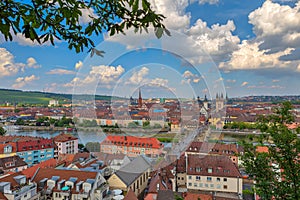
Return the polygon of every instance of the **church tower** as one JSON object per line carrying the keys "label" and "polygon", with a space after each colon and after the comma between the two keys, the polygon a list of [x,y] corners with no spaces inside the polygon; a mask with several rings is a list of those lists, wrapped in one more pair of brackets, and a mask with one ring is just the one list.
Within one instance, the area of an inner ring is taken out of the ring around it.
{"label": "church tower", "polygon": [[224,107],[224,98],[223,93],[220,95],[216,94],[216,111],[219,111],[223,109]]}
{"label": "church tower", "polygon": [[208,102],[207,96],[205,95],[203,103],[204,108],[205,108],[207,111],[209,107]]}
{"label": "church tower", "polygon": [[141,91],[139,88],[139,92],[138,105],[140,109],[142,106],[142,98]]}

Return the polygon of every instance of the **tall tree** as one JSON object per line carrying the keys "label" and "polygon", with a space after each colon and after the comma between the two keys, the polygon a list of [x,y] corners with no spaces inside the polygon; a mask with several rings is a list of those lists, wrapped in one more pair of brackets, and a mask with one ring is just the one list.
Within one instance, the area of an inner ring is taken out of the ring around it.
{"label": "tall tree", "polygon": [[[16,0],[4,0],[0,2],[0,35],[2,34],[6,40],[14,40],[13,35],[19,33],[28,38],[41,44],[50,41],[54,46],[55,39],[67,41],[70,49],[74,49],[78,52],[83,51],[84,47],[94,47],[94,41],[90,40],[92,35],[97,35],[105,31],[109,31],[111,36],[119,32],[124,33],[124,30],[133,27],[137,31],[147,30],[149,26],[154,27],[156,36],[161,37],[163,33],[170,34],[162,23],[164,16],[156,13],[151,8],[148,0],[58,0],[30,0],[26,1]],[[87,22],[87,25],[83,23],[83,21]],[[90,50],[95,50],[94,48]]]}
{"label": "tall tree", "polygon": [[[290,130],[287,125],[294,122],[294,116],[291,110],[292,106],[290,102],[285,102],[280,107],[275,109],[272,115],[259,117],[258,126],[263,134],[259,139],[259,144],[257,145],[247,142],[243,142],[244,148],[244,155],[242,156],[243,164],[246,170],[255,181],[255,192],[264,199],[300,199],[300,140],[297,136],[299,129],[294,130]],[[258,151],[258,148],[262,149],[265,151]]]}

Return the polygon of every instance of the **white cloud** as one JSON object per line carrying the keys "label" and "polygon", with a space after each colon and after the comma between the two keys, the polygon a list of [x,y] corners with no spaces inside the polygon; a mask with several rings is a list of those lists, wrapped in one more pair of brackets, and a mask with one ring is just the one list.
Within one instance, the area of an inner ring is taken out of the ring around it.
{"label": "white cloud", "polygon": [[18,63],[14,61],[14,57],[13,54],[12,54],[4,48],[0,48],[0,77],[9,76],[14,75],[20,71],[24,71],[25,65],[24,63]]}
{"label": "white cloud", "polygon": [[127,84],[137,84],[135,85],[141,84],[144,79],[145,81],[145,76],[148,75],[149,71],[150,70],[146,67],[142,67],[139,71],[134,71],[131,77],[128,79]]}
{"label": "white cloud", "polygon": [[238,50],[233,52],[231,56],[231,59],[227,62],[221,62],[219,66],[221,69],[228,70],[241,70],[271,68],[283,68],[292,67],[293,63],[289,61],[281,61],[280,58],[282,56],[289,55],[292,51],[294,49],[289,48],[283,51],[274,53],[269,53],[269,50],[260,50],[259,47],[260,43],[257,42],[251,43],[248,41],[244,40],[239,46]]}
{"label": "white cloud", "polygon": [[269,0],[265,1],[263,5],[249,14],[249,21],[253,26],[253,30],[257,37],[256,40],[263,41],[260,48],[266,49],[270,49],[275,52],[276,51],[281,51],[287,48],[295,47],[299,47],[300,43],[300,3],[297,3],[295,7],[291,7],[287,5],[281,5],[278,3],[276,3]]}
{"label": "white cloud", "polygon": [[98,16],[93,12],[95,11],[91,8],[89,9],[83,9],[79,10],[83,13],[82,14],[79,18],[79,23],[82,24],[87,24],[92,21],[91,18],[95,18]]}
{"label": "white cloud", "polygon": [[[190,13],[186,13],[186,9],[189,5],[189,3],[194,3],[187,0],[152,0],[151,2],[154,10],[158,13],[163,13],[166,17],[164,23],[171,32],[172,37],[163,37],[163,45],[168,46],[171,51],[175,52],[183,57],[193,64],[198,64],[211,59],[210,56],[214,59],[212,60],[219,62],[220,60],[229,59],[228,55],[238,48],[240,41],[239,37],[232,34],[235,29],[234,22],[230,20],[225,24],[215,24],[210,27],[207,26],[207,23],[199,19],[190,27],[191,18]],[[145,44],[151,45],[155,44],[155,41],[151,43],[150,40],[155,38],[151,29],[150,34],[143,33],[141,34],[134,34],[132,29],[126,32],[126,36],[120,35],[105,38],[106,40],[123,44],[129,49],[145,46]]]}
{"label": "white cloud", "polygon": [[154,78],[156,79],[151,79],[149,85],[156,86],[167,86],[168,84],[168,80],[166,79],[158,78]]}
{"label": "white cloud", "polygon": [[42,66],[38,64],[36,60],[32,57],[29,57],[27,60],[27,66],[30,68],[35,68],[36,69],[41,67]]}
{"label": "white cloud", "polygon": [[247,86],[248,89],[284,89],[285,87],[284,86],[276,85],[266,86],[268,85],[250,85],[252,86]]}
{"label": "white cloud", "polygon": [[219,0],[198,0],[199,4],[206,4],[204,3],[213,4],[218,4],[219,2]]}
{"label": "white cloud", "polygon": [[182,80],[181,83],[182,84],[190,84],[191,82],[196,83],[197,83],[201,80],[199,76],[196,74],[194,74],[188,70],[186,70],[182,75],[182,77],[186,80]]}
{"label": "white cloud", "polygon": [[249,84],[248,82],[243,82],[241,85],[241,87],[243,87]]}
{"label": "white cloud", "polygon": [[48,72],[47,73],[47,74],[51,74],[51,75],[55,74],[60,75],[69,75],[77,73],[75,72],[70,70],[62,69],[53,69]]}
{"label": "white cloud", "polygon": [[36,75],[32,75],[30,76],[22,77],[18,77],[15,81],[15,83],[11,86],[16,89],[22,88],[26,85],[32,82],[32,81],[39,80],[39,77],[34,76]]}
{"label": "white cloud", "polygon": [[81,87],[89,87],[94,86],[99,83],[99,86],[107,87],[111,87],[111,85],[109,84],[115,83],[120,76],[125,72],[125,70],[121,65],[115,66],[117,67],[111,66],[101,65],[99,66],[93,66],[89,72],[85,77],[75,77],[71,82],[64,85],[66,87],[73,87],[75,83],[75,85]]}
{"label": "white cloud", "polygon": [[156,13],[160,13],[163,14],[166,18],[164,21],[164,23],[169,29],[180,30],[184,29],[189,27],[190,23],[191,16],[190,13],[185,13],[185,9],[189,4],[189,0],[152,0],[150,1],[152,8],[158,12]]}
{"label": "white cloud", "polygon": [[83,66],[83,62],[82,61],[78,61],[75,65],[75,69],[77,70],[81,68]]}
{"label": "white cloud", "polygon": [[[32,46],[30,47],[39,46],[50,46],[52,45],[50,41],[48,41],[44,43],[39,44],[36,40],[34,41],[30,40],[32,39],[26,38],[25,37],[25,36],[20,33],[19,33],[16,35],[13,34],[13,42],[17,42],[19,45],[26,46]],[[55,42],[59,42],[60,41],[55,38],[54,40]]]}
{"label": "white cloud", "polygon": [[231,83],[235,83],[237,81],[234,79],[227,79],[226,82]]}
{"label": "white cloud", "polygon": [[183,74],[182,76],[185,78],[190,78],[195,76],[193,73],[188,70],[186,70]]}
{"label": "white cloud", "polygon": [[[189,29],[188,33],[196,44],[196,46],[192,49],[193,51],[202,50],[212,57],[215,60],[222,60],[228,56],[233,51],[237,49],[240,42],[239,36],[235,36],[231,33],[235,30],[234,22],[230,20],[225,25],[215,24],[210,27],[208,27],[206,22],[205,22],[200,19],[198,19],[194,25]],[[201,64],[201,61],[196,62]]]}

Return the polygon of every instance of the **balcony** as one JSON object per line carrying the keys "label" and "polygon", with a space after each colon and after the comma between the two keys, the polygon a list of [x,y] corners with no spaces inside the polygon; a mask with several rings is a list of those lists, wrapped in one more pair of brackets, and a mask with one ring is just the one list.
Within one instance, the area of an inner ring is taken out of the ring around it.
{"label": "balcony", "polygon": [[16,190],[15,189],[12,193],[15,197],[15,199],[19,199],[17,198],[20,197],[24,195],[26,193],[32,193],[29,191],[34,190],[36,190],[36,184],[29,184],[31,185],[26,185],[21,187]]}

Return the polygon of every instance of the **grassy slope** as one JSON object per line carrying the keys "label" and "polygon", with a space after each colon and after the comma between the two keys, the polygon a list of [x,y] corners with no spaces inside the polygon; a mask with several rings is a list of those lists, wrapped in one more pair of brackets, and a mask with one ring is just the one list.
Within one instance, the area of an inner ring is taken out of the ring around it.
{"label": "grassy slope", "polygon": [[[50,93],[36,92],[26,91],[16,90],[0,89],[0,104],[2,104],[6,102],[22,104],[41,104],[48,105],[49,101],[50,100],[55,99],[60,101],[60,103],[67,102],[71,103],[72,99],[72,94],[60,94]],[[103,96],[97,95],[95,97],[91,97],[94,99],[99,100],[103,99],[108,100],[111,98],[108,96]],[[84,95],[80,95],[84,98],[87,97]]]}

